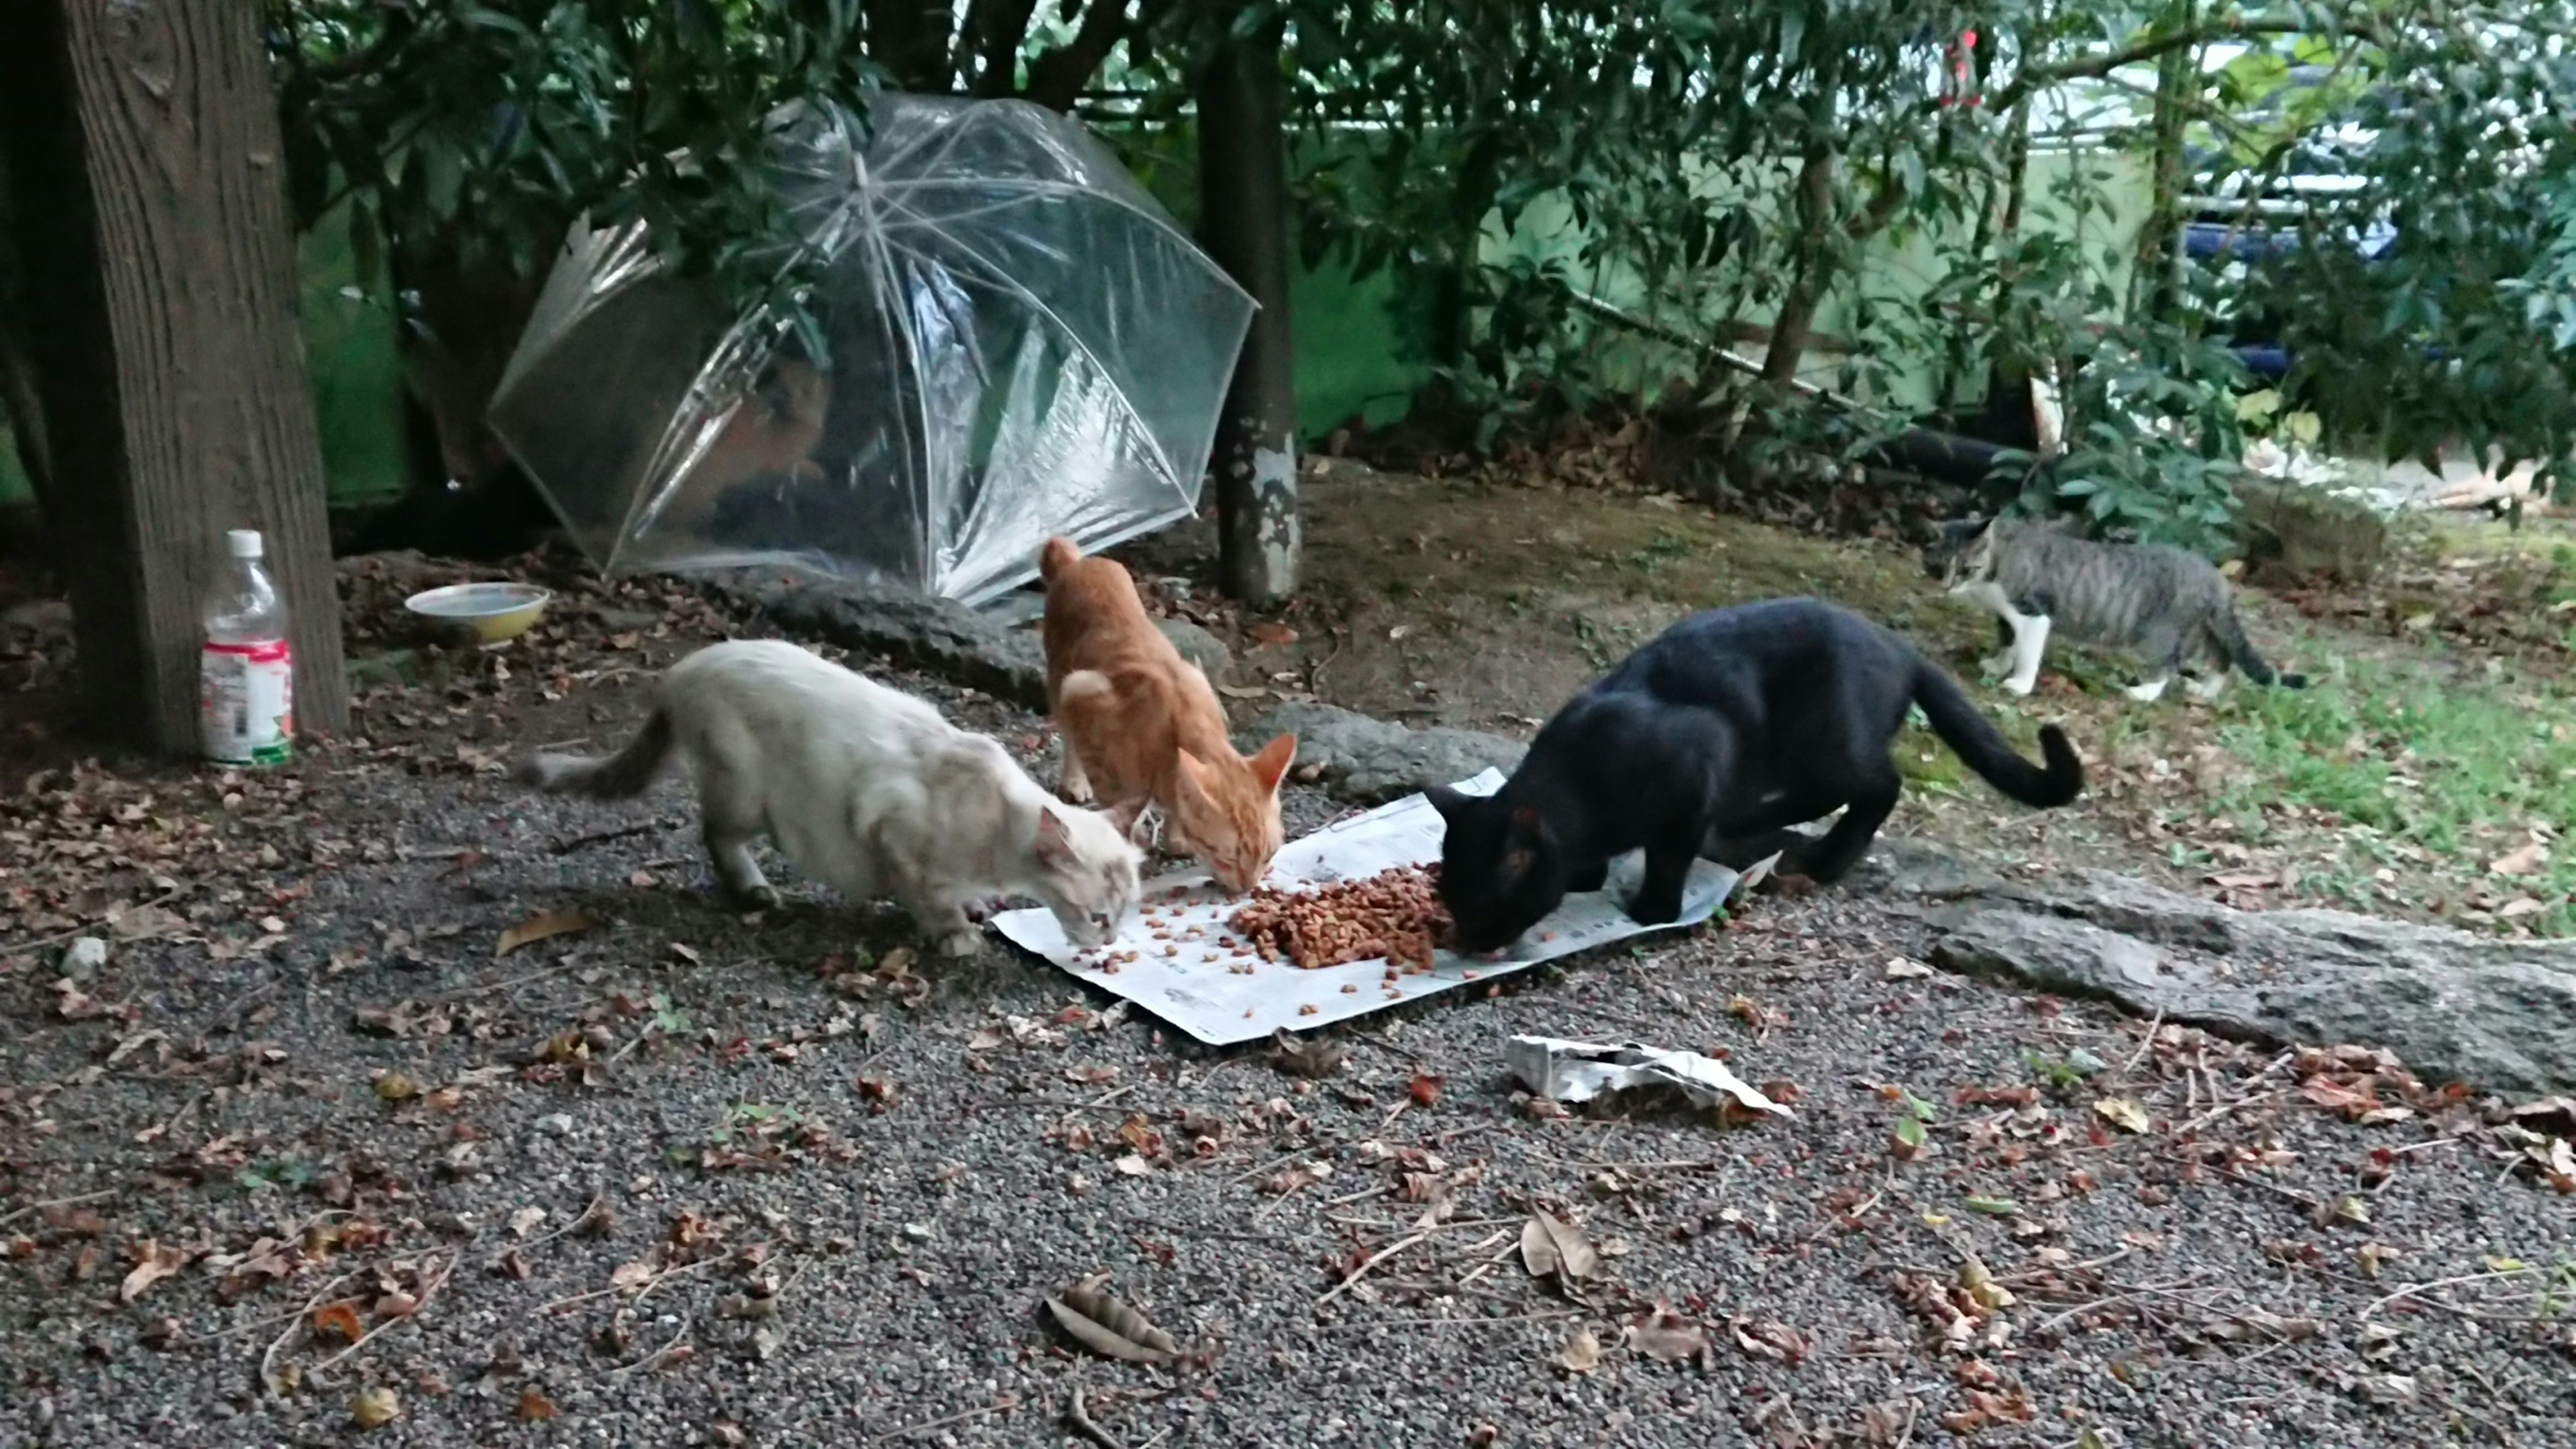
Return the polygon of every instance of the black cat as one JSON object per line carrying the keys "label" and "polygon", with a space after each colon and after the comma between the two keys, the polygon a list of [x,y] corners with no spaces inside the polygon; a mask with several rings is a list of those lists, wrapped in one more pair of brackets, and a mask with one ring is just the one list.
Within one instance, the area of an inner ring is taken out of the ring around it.
{"label": "black cat", "polygon": [[[1609,859],[1640,847],[1646,852],[1644,881],[1627,911],[1640,924],[1676,919],[1689,867],[1702,854],[1737,868],[1782,850],[1781,872],[1830,884],[1857,862],[1899,799],[1902,782],[1889,750],[1912,705],[1920,705],[1935,732],[1972,769],[2009,797],[2041,809],[2069,803],[2082,789],[2082,764],[2058,727],[2040,729],[2045,768],[2026,762],[1953,680],[1901,637],[1838,605],[1799,597],[1704,612],[1675,624],[1569,702],[1544,726],[1513,776],[1490,798],[1437,787],[1426,793],[1446,822],[1439,890],[1455,921],[1460,949],[1482,951],[1504,947],[1555,909],[1567,892],[1600,889]],[[1821,839],[1787,829],[1843,808],[1847,812]]]}

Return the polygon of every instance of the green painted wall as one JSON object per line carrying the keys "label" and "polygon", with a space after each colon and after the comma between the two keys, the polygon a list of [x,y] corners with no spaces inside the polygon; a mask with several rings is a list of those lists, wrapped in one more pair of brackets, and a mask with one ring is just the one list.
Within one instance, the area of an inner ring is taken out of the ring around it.
{"label": "green painted wall", "polygon": [[[400,490],[403,444],[394,315],[386,299],[359,290],[342,226],[335,220],[316,229],[301,245],[300,323],[332,499],[338,503],[365,501]],[[1374,423],[1392,422],[1431,373],[1425,363],[1406,356],[1388,309],[1394,285],[1386,274],[1356,281],[1339,266],[1294,272],[1291,300],[1301,430],[1311,441],[1359,415]],[[2143,170],[2123,156],[2059,152],[2032,156],[2029,223],[2074,236],[2116,286],[2124,289],[2136,232],[2148,205]],[[1917,302],[1939,276],[1934,235],[1920,232],[1880,237],[1871,249],[1862,277],[1872,296],[1899,307]],[[1490,258],[1513,252],[1572,259],[1582,238],[1562,204],[1532,206],[1509,237],[1495,227],[1485,241]],[[1185,141],[1159,140],[1120,148],[1142,179],[1188,224],[1195,180]],[[1658,381],[1678,363],[1674,350],[1604,325],[1587,340],[1607,373],[1642,386]],[[1634,278],[1611,274],[1595,278],[1592,289],[1605,300],[1687,331],[1703,330],[1721,319],[1659,304]],[[2056,194],[2078,165],[2103,176],[2110,210],[2078,222]],[[1929,404],[1937,387],[1937,358],[1926,356],[1901,369],[1883,402],[1918,408]],[[0,500],[26,496],[13,447],[0,447]],[[1829,301],[1817,325],[1827,334],[1848,329],[1852,300],[1842,295]],[[1806,376],[1829,385],[1840,359],[1819,351],[1808,358]],[[1768,314],[1753,307],[1742,320],[1764,323]]]}

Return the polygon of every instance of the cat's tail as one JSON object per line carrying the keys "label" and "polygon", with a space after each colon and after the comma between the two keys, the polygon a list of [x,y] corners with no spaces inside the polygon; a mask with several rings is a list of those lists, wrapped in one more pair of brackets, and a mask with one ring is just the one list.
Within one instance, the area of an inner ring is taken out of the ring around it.
{"label": "cat's tail", "polygon": [[656,707],[636,736],[613,756],[594,758],[542,752],[522,760],[513,771],[519,783],[547,793],[579,795],[596,799],[624,799],[639,795],[656,781],[673,751],[675,734],[667,709]]}
{"label": "cat's tail", "polygon": [[2063,806],[2076,798],[2084,785],[2082,764],[2062,730],[2054,725],[2042,725],[2038,735],[2045,766],[2036,766],[2020,756],[2011,743],[1953,679],[1932,662],[1917,657],[1913,697],[1929,721],[1933,732],[1981,777],[2010,798],[2037,809]]}
{"label": "cat's tail", "polygon": [[2228,660],[2258,685],[2276,684],[2288,689],[2304,689],[2307,682],[2304,675],[2292,673],[2277,673],[2256,651],[2244,632],[2231,604],[2213,616],[2209,626],[2210,634]]}
{"label": "cat's tail", "polygon": [[1052,583],[1059,574],[1079,563],[1083,557],[1078,548],[1071,540],[1061,536],[1052,536],[1042,546],[1039,558],[1040,577],[1043,583]]}

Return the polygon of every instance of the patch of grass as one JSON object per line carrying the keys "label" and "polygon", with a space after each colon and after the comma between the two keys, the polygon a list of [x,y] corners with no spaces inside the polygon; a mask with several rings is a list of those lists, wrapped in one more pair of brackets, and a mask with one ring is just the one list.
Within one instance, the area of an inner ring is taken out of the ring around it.
{"label": "patch of grass", "polygon": [[[2359,904],[2397,894],[2417,905],[2479,918],[2504,913],[2544,935],[2576,934],[2576,850],[2557,845],[2543,861],[2527,848],[2576,824],[2576,691],[2556,680],[2440,680],[2421,670],[2350,659],[2305,691],[2241,691],[2211,735],[2235,764],[2208,802],[2234,822],[2239,839],[2255,847],[2326,831],[2326,875],[2318,883]],[[2490,871],[2498,860],[2524,868],[2513,875]]]}

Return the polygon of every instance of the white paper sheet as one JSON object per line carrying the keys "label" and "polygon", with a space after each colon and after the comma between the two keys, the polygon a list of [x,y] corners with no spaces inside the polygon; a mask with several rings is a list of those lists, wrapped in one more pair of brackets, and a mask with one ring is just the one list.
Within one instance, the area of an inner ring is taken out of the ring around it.
{"label": "white paper sheet", "polygon": [[1606,1091],[1619,1091],[1651,1086],[1673,1086],[1702,1107],[1715,1107],[1730,1099],[1748,1109],[1794,1118],[1794,1112],[1736,1076],[1726,1065],[1701,1053],[1663,1049],[1639,1044],[1606,1044],[1518,1034],[1506,1043],[1506,1065],[1531,1092],[1561,1102],[1586,1102]]}
{"label": "white paper sheet", "polygon": [[[1244,960],[1216,945],[1238,903],[1217,895],[1203,870],[1184,871],[1158,878],[1147,886],[1148,903],[1162,913],[1152,922],[1132,918],[1111,952],[1135,951],[1139,958],[1110,972],[1066,940],[1050,912],[1035,908],[1002,913],[993,923],[1007,938],[1083,980],[1135,1003],[1203,1042],[1222,1045],[1263,1038],[1282,1027],[1301,1032],[1479,981],[1489,981],[1564,955],[1646,933],[1684,928],[1707,921],[1734,890],[1737,873],[1704,859],[1693,866],[1678,920],[1658,927],[1640,926],[1620,908],[1642,875],[1642,854],[1613,861],[1605,891],[1573,895],[1511,949],[1493,958],[1437,951],[1431,970],[1386,983],[1383,959],[1312,970],[1254,960],[1250,975],[1229,970]],[[1294,888],[1364,878],[1394,866],[1437,863],[1445,825],[1435,809],[1418,793],[1336,823],[1283,847],[1265,883]],[[1455,787],[1470,794],[1490,794],[1504,782],[1500,771],[1489,770]],[[1204,933],[1200,941],[1179,940],[1192,926]],[[1157,927],[1169,931],[1174,940],[1153,939]]]}

